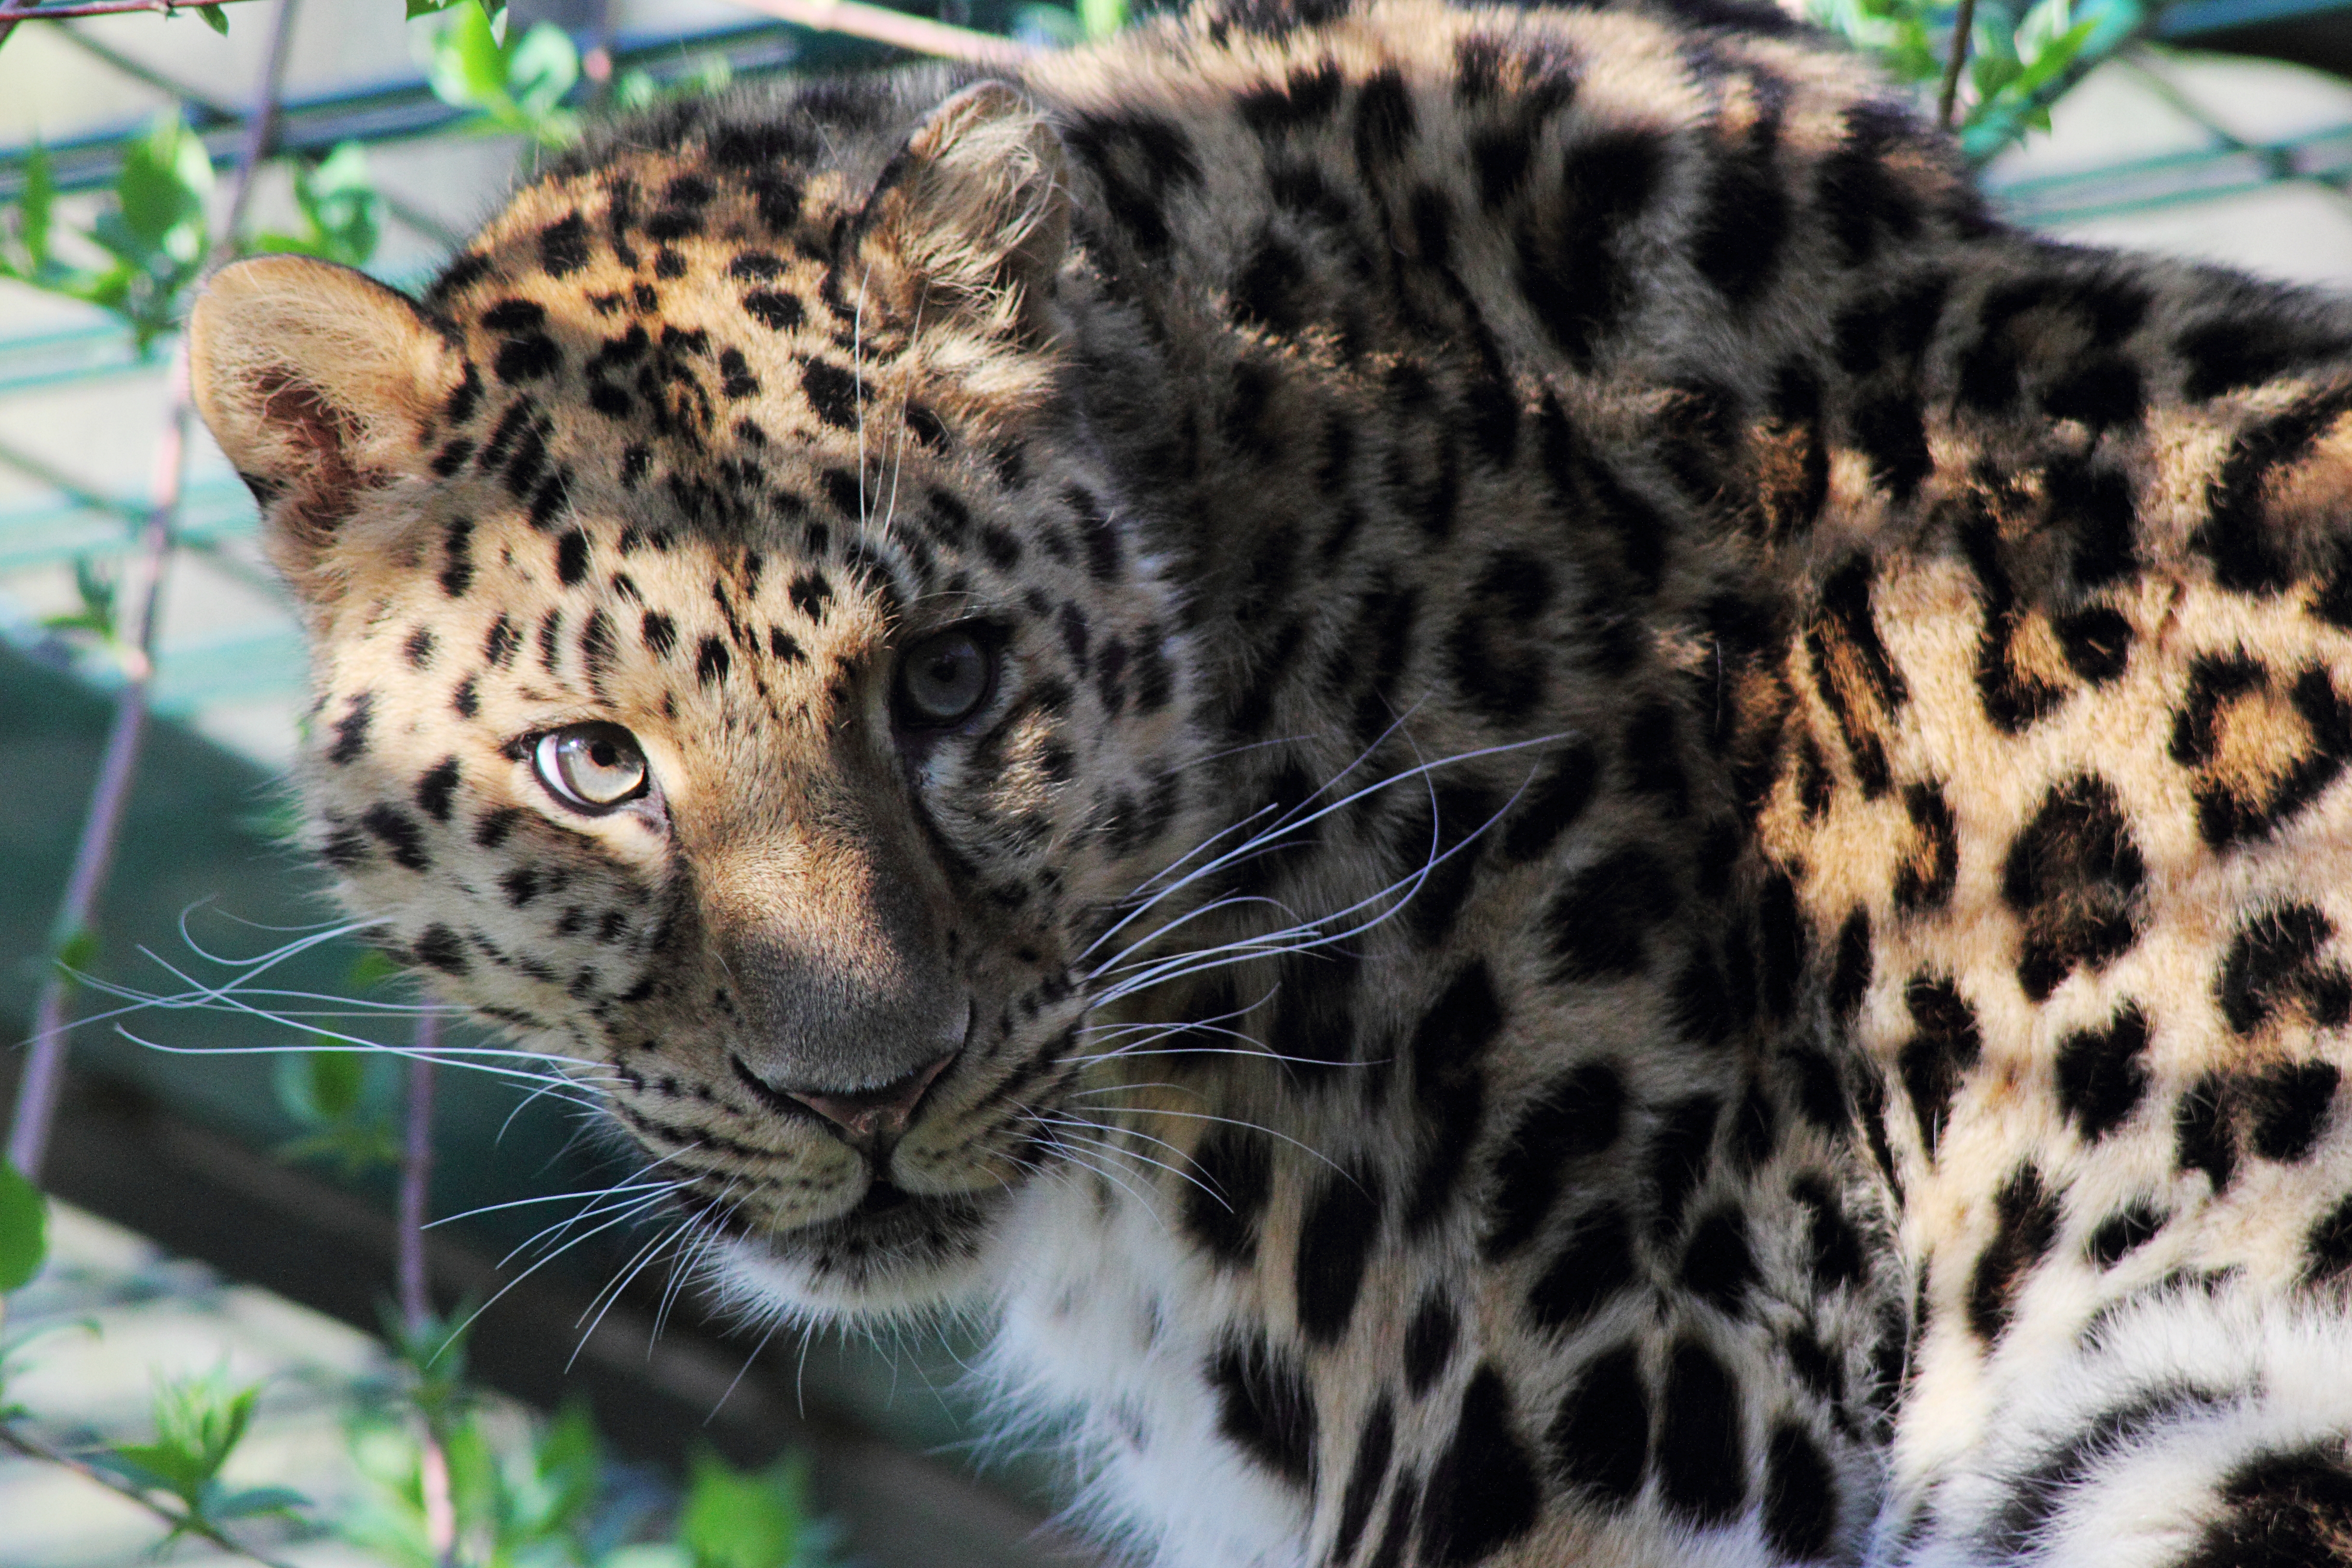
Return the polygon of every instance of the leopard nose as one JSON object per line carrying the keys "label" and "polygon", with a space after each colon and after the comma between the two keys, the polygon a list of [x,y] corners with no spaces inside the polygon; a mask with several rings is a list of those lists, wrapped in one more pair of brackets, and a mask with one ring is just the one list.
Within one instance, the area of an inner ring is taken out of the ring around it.
{"label": "leopard nose", "polygon": [[826,1091],[809,1089],[786,1090],[790,1096],[845,1131],[856,1142],[895,1142],[905,1131],[925,1092],[953,1058],[951,1052],[891,1082],[859,1089]]}

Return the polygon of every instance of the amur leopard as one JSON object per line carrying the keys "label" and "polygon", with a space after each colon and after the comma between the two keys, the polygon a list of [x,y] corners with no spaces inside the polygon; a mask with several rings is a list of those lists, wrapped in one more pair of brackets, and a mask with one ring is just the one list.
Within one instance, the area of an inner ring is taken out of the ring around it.
{"label": "amur leopard", "polygon": [[1991,220],[1947,141],[1812,31],[1723,0],[1509,11],[1404,0],[1233,0],[992,78],[947,67],[764,88],[624,121],[541,173],[416,301],[320,262],[257,258],[213,279],[192,329],[202,410],[263,505],[269,547],[310,619],[317,683],[302,787],[315,847],[389,950],[578,1076],[641,1145],[719,1291],[755,1313],[855,1321],[985,1310],[1007,1402],[1071,1415],[1106,1532],[1165,1565],[1978,1563],[2276,1568],[2352,1562],[2352,308],[2208,268],[2046,244]]}

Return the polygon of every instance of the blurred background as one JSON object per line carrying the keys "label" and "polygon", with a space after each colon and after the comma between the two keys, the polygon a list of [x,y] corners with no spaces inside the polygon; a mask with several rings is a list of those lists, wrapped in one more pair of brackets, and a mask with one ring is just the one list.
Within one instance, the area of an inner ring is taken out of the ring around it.
{"label": "blurred background", "polygon": [[[0,1103],[19,1103],[11,1154],[48,1195],[38,1273],[20,1242],[34,1214],[0,1187],[0,1291],[26,1258],[0,1333],[0,1568],[87,1568],[165,1557],[179,1562],[583,1563],[603,1568],[782,1568],[829,1561],[940,1567],[1088,1562],[1045,1518],[1066,1493],[1045,1433],[992,1445],[977,1419],[956,1330],[875,1343],[731,1327],[683,1291],[617,1161],[571,1105],[530,1077],[410,1066],[421,1022],[381,963],[329,931],[314,878],[284,847],[280,777],[301,721],[299,628],[254,547],[252,504],[173,390],[177,322],[203,270],[237,249],[307,249],[413,289],[582,118],[774,73],[884,68],[918,52],[1060,47],[1125,24],[1121,1],[929,0],[894,13],[812,0],[520,0],[495,19],[474,0],[247,0],[215,10],[73,16],[0,0],[0,1040],[47,1045],[0,1051]],[[2002,214],[2053,238],[2150,248],[2334,290],[2352,284],[2352,10],[2348,0],[1983,1],[1822,0],[1814,17],[1852,38],[1956,126]],[[373,1042],[389,1051],[306,1056],[302,1046]],[[427,1042],[458,1053],[488,1043],[453,1029]]]}

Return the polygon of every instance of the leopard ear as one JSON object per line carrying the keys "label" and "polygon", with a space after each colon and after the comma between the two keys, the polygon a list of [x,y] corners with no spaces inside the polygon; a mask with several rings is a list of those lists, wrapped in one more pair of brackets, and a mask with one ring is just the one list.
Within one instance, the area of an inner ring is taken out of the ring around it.
{"label": "leopard ear", "polygon": [[884,175],[867,205],[864,226],[908,272],[924,309],[944,304],[978,314],[991,324],[1051,336],[1058,327],[1055,279],[1068,247],[1070,223],[1067,159],[1058,133],[1033,100],[1009,84],[992,79],[971,84],[940,103],[917,130]]}
{"label": "leopard ear", "polygon": [[265,257],[236,263],[215,275],[196,302],[189,324],[190,374],[196,407],[261,508],[268,552],[298,594],[315,606],[335,597],[341,576],[328,563],[331,547],[367,494],[424,471],[423,441],[458,376],[457,357],[412,301],[354,270],[298,257]]}

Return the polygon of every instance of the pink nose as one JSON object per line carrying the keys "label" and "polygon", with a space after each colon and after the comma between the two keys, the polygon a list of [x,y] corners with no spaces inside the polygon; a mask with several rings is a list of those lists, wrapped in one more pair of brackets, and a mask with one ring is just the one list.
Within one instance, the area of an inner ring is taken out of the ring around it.
{"label": "pink nose", "polygon": [[863,1142],[881,1138],[895,1139],[903,1133],[925,1092],[953,1058],[950,1054],[896,1080],[870,1089],[839,1092],[788,1091],[798,1100]]}

